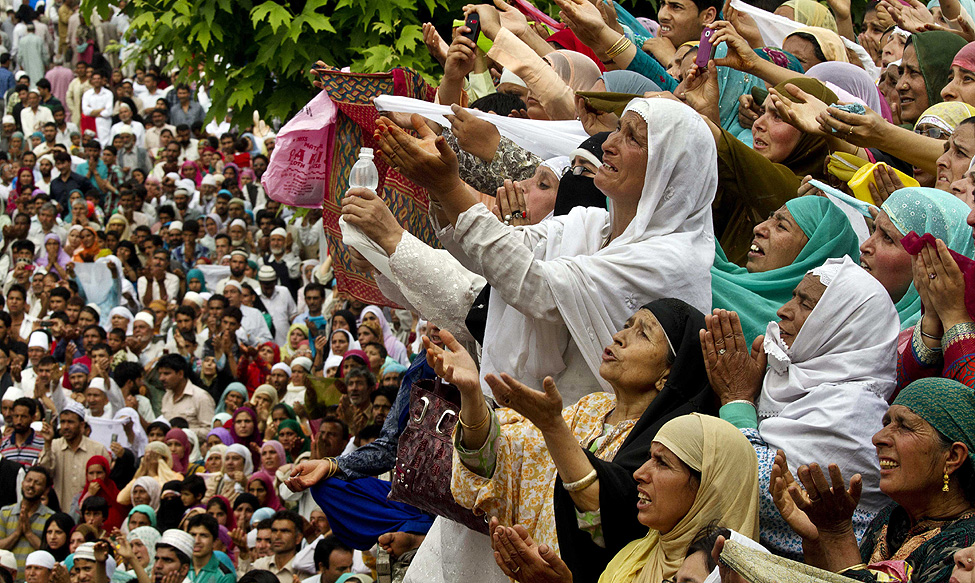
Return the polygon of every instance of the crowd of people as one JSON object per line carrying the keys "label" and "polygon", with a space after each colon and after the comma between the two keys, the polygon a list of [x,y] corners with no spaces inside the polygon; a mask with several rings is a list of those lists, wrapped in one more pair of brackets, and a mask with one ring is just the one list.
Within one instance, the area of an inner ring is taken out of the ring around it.
{"label": "crowd of people", "polygon": [[[612,0],[557,0],[558,19],[501,1],[465,7],[449,33],[424,24],[425,47],[444,69],[433,105],[400,97],[369,102],[382,113],[367,137],[380,162],[429,194],[429,221],[439,246],[405,229],[384,200],[397,186],[334,193],[344,224],[372,243],[330,248],[331,207],[298,209],[265,178],[283,120],[260,120],[245,128],[213,115],[207,80],[139,59],[124,0],[107,20],[82,15],[78,1],[14,2],[0,18],[0,275],[0,581],[42,583],[418,582],[632,583],[769,581],[968,582],[975,578],[975,9],[972,0],[878,0],[856,16],[849,0],[664,0],[655,14],[632,14]],[[335,281],[350,270],[371,275],[388,305],[368,305]],[[316,76],[342,75],[320,62]]]}

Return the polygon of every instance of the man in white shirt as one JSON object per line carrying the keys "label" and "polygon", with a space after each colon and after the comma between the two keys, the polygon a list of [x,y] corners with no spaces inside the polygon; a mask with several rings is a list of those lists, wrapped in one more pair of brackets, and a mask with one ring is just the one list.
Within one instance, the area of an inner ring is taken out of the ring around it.
{"label": "man in white shirt", "polygon": [[216,289],[216,293],[223,294],[225,285],[232,280],[239,284],[247,283],[256,291],[259,287],[259,282],[244,275],[246,269],[249,256],[247,252],[241,249],[236,249],[230,253],[229,267],[231,271],[230,275],[217,283]]}
{"label": "man in white shirt", "polygon": [[167,115],[165,111],[161,109],[156,110],[150,110],[149,114],[152,126],[146,129],[145,138],[145,146],[147,150],[152,151],[161,146],[160,134],[164,130],[168,129],[175,138],[176,132],[176,127],[167,123]]}
{"label": "man in white shirt", "polygon": [[297,314],[296,305],[288,289],[284,286],[276,285],[278,277],[274,269],[268,266],[263,266],[259,269],[258,278],[260,285],[260,297],[272,319],[275,329],[274,342],[283,347],[287,342],[288,329],[292,320]]}
{"label": "man in white shirt", "polygon": [[111,127],[109,142],[111,144],[114,137],[120,133],[123,128],[129,128],[135,137],[135,144],[139,147],[145,147],[145,138],[146,130],[143,124],[133,119],[133,112],[127,103],[121,102],[119,105],[119,117],[120,121]]}
{"label": "man in white shirt", "polygon": [[247,335],[245,343],[251,346],[257,346],[265,342],[273,341],[269,328],[262,312],[254,308],[242,304],[242,295],[240,283],[230,279],[225,285],[223,293],[231,307],[240,308],[242,316],[241,327]]}
{"label": "man in white shirt", "polygon": [[170,263],[169,253],[164,249],[158,249],[153,254],[149,275],[151,281],[145,276],[141,276],[137,281],[137,290],[139,299],[144,306],[148,306],[151,301],[159,299],[167,303],[178,300],[180,280],[176,275],[167,271]]}
{"label": "man in white shirt", "polygon": [[158,88],[158,79],[155,73],[151,71],[145,74],[144,79],[145,90],[137,95],[142,101],[144,106],[142,114],[145,116],[148,112],[156,107],[156,103],[158,99],[165,99],[169,90],[163,90]]}
{"label": "man in white shirt", "polygon": [[114,98],[111,92],[104,88],[104,79],[99,71],[93,71],[90,76],[92,88],[86,91],[82,97],[82,113],[87,116],[95,118],[98,142],[104,146],[112,144],[109,139],[112,125],[111,119],[114,106]]}
{"label": "man in white shirt", "polygon": [[55,107],[52,111],[56,126],[56,142],[63,145],[70,150],[71,146],[71,133],[80,133],[78,127],[75,123],[65,121],[66,117],[65,111],[63,107]]}
{"label": "man in white shirt", "polygon": [[49,122],[53,123],[54,119],[50,109],[40,105],[40,96],[36,89],[31,89],[28,93],[27,104],[21,111],[20,115],[21,119],[21,126],[27,137],[34,132],[42,130],[45,123]]}

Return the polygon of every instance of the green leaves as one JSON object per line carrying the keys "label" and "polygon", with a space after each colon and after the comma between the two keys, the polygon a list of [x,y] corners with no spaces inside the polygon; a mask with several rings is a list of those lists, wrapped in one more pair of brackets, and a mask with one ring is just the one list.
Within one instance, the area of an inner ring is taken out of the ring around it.
{"label": "green leaves", "polygon": [[267,19],[270,25],[272,30],[277,31],[284,25],[290,26],[292,17],[288,10],[275,2],[271,1],[267,1],[255,7],[251,12],[250,15],[255,28],[260,27],[263,20]]}

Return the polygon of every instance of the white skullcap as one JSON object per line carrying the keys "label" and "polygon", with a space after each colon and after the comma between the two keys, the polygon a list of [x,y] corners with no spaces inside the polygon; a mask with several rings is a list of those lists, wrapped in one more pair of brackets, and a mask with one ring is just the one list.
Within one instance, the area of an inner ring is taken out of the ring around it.
{"label": "white skullcap", "polygon": [[287,237],[287,230],[281,227],[277,227],[271,231],[270,236],[276,236]]}
{"label": "white skullcap", "polygon": [[168,230],[173,230],[182,231],[183,227],[183,223],[180,221],[172,221],[169,225]]}
{"label": "white skullcap", "polygon": [[88,383],[88,388],[93,388],[102,392],[107,395],[107,391],[105,386],[104,377],[95,377]]}
{"label": "white skullcap", "polygon": [[26,395],[23,390],[14,386],[10,386],[3,394],[1,398],[0,396],[0,401],[15,401],[20,398],[25,397]]}
{"label": "white skullcap", "polygon": [[286,364],[280,362],[272,366],[271,372],[279,370],[283,371],[290,377],[292,372],[290,367]]}
{"label": "white skullcap", "polygon": [[47,551],[40,550],[32,552],[28,555],[25,562],[25,566],[38,566],[49,570],[54,568],[56,561],[53,555]]}
{"label": "white skullcap", "polygon": [[183,297],[183,301],[189,301],[200,308],[204,305],[204,301],[202,297],[196,292],[191,291],[187,291]]}
{"label": "white skullcap", "polygon": [[[134,133],[131,126],[127,124],[120,126],[118,133],[120,135],[134,135]],[[128,106],[123,103],[122,106],[128,108]]]}
{"label": "white skullcap", "polygon": [[239,290],[240,291],[242,291],[242,288],[239,282],[235,281],[237,280],[229,279],[224,285],[224,290],[228,287],[233,287]]}
{"label": "white skullcap", "polygon": [[230,224],[229,226],[231,227],[235,226],[239,226],[246,229],[247,225],[246,224],[243,220],[238,218],[239,219],[234,219]]}
{"label": "white skullcap", "polygon": [[14,116],[8,114],[3,116],[2,121],[3,124],[16,124],[16,120],[15,120]]}
{"label": "white skullcap", "polygon": [[84,560],[95,561],[94,548],[96,543],[92,542],[85,542],[77,547],[74,553],[75,562],[80,559]]}
{"label": "white skullcap", "polygon": [[258,272],[258,280],[262,282],[267,281],[272,282],[276,282],[278,278],[277,273],[273,268],[267,265],[263,265],[265,266],[261,266]]}
{"label": "white skullcap", "polygon": [[18,569],[17,560],[15,555],[11,551],[3,549],[0,549],[0,567],[3,567],[11,571],[16,572]]}
{"label": "white skullcap", "polygon": [[28,348],[39,347],[46,349],[50,349],[50,341],[46,333],[37,329],[29,335]]}
{"label": "white skullcap", "polygon": [[189,196],[191,191],[184,186],[178,186],[174,191],[174,197],[179,194],[181,193],[187,196]]}
{"label": "white skullcap", "polygon": [[170,172],[165,174],[164,178],[170,178],[174,180],[174,181],[178,181],[180,180],[180,176],[178,173],[174,172]]}
{"label": "white skullcap", "polygon": [[213,174],[208,174],[202,178],[201,185],[207,185],[216,186],[217,184],[216,180]]}
{"label": "white skullcap", "polygon": [[155,324],[154,320],[154,316],[148,312],[142,311],[135,315],[134,321],[140,321],[145,323],[151,327]]}
{"label": "white skullcap", "polygon": [[157,541],[156,545],[168,545],[180,551],[189,558],[193,558],[194,538],[188,533],[178,529],[168,529],[163,534],[161,538]]}
{"label": "white skullcap", "polygon": [[84,420],[86,416],[84,406],[80,403],[72,399],[67,399],[61,413],[66,412],[70,412],[78,415],[81,420]]}
{"label": "white skullcap", "polygon": [[294,358],[291,362],[292,370],[295,367],[302,367],[306,372],[310,372],[313,364],[311,359],[303,356]]}
{"label": "white skullcap", "polygon": [[527,88],[526,83],[518,76],[509,69],[505,69],[502,73],[498,84],[504,83],[508,83],[519,86]]}
{"label": "white skullcap", "polygon": [[[120,102],[119,105],[119,109],[123,108],[123,107],[130,110],[131,112],[131,108],[127,103],[123,102]],[[125,127],[127,126],[123,126],[123,128]],[[124,84],[124,79],[123,82]]]}

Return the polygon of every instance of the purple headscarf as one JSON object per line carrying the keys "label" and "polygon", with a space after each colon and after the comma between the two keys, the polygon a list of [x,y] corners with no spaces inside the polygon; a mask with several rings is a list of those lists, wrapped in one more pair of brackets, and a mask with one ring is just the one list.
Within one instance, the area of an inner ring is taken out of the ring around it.
{"label": "purple headscarf", "polygon": [[234,439],[231,433],[231,431],[224,427],[219,427],[212,430],[206,435],[208,439],[211,435],[216,436],[220,439],[223,444],[228,446],[234,444]]}
{"label": "purple headscarf", "polygon": [[58,242],[58,252],[56,260],[60,267],[64,267],[72,261],[71,257],[65,252],[59,236],[54,233],[48,233],[44,238],[44,244],[45,248],[37,250],[37,257],[34,263],[39,267],[49,267],[49,257],[46,248],[46,244],[50,239]]}

